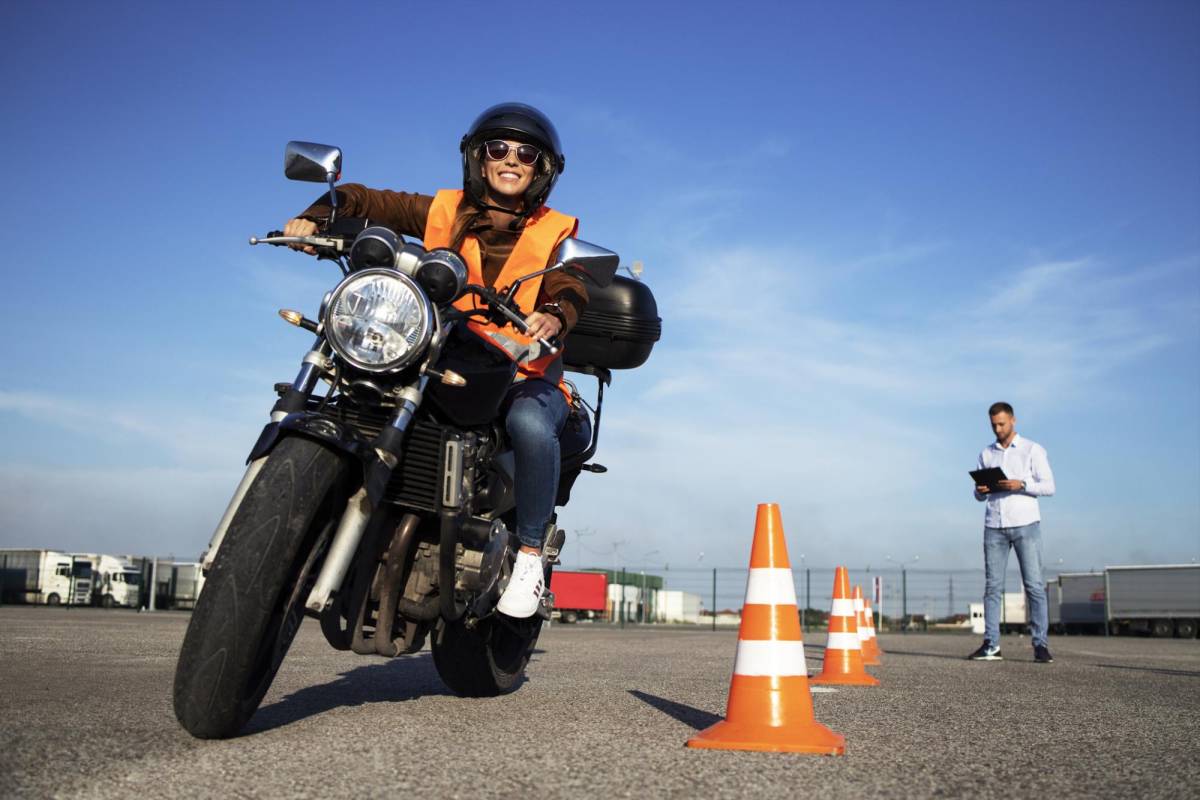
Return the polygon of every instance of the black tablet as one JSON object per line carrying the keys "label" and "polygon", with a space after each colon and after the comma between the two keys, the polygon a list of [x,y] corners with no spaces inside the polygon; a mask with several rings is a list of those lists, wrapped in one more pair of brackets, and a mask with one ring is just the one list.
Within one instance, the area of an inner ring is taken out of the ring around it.
{"label": "black tablet", "polygon": [[1007,479],[1005,473],[999,467],[992,467],[978,470],[970,471],[970,475],[974,480],[976,485],[982,485],[994,490],[999,482]]}

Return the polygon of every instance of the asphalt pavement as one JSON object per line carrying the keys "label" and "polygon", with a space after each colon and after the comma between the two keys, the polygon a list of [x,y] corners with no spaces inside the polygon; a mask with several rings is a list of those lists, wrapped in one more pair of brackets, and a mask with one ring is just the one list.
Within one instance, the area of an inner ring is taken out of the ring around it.
{"label": "asphalt pavement", "polygon": [[[976,637],[930,634],[882,635],[883,665],[872,669],[882,686],[813,693],[816,719],[847,738],[847,755],[834,757],[686,749],[686,739],[724,714],[737,633],[694,629],[555,625],[544,631],[524,684],[513,694],[485,700],[456,698],[442,686],[428,652],[387,661],[330,650],[313,621],[306,622],[263,705],[241,737],[216,743],[194,740],[176,724],[170,704],[174,662],[189,616],[183,613],[0,606],[0,798],[379,797],[401,793],[426,797],[795,797],[1171,797],[1200,796],[1200,641],[1090,637],[1052,637],[1055,664],[1034,664],[1028,638],[1004,637],[1002,663],[970,663],[962,658],[978,644]],[[812,634],[805,641],[811,674],[820,671],[824,635]]]}

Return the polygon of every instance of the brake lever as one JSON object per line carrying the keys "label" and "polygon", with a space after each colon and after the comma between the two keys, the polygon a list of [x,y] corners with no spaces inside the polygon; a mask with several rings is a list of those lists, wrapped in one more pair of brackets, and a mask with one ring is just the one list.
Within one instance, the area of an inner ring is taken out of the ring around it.
{"label": "brake lever", "polygon": [[[479,286],[468,286],[468,289],[473,291],[487,301],[491,307],[498,311],[506,318],[522,333],[527,333],[528,325],[523,318],[511,309],[505,299],[498,296],[495,292]],[[538,336],[537,341],[552,354],[557,354],[562,346],[553,339],[549,340]]]}
{"label": "brake lever", "polygon": [[339,254],[345,249],[345,240],[340,237],[300,236],[284,236],[280,231],[272,231],[265,237],[249,237],[249,245],[267,244],[275,246],[284,246],[292,244],[301,244],[321,248],[329,249]]}

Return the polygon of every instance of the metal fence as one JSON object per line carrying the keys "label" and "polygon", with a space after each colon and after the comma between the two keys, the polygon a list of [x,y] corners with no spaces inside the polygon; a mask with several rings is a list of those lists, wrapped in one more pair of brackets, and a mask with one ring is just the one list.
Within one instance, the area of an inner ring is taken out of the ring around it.
{"label": "metal fence", "polygon": [[[969,604],[982,602],[986,573],[981,569],[891,569],[849,568],[850,583],[861,587],[865,597],[871,600],[878,619],[881,614],[887,629],[898,629],[902,621],[918,619],[927,624],[969,614]],[[612,603],[610,622],[614,624],[653,624],[656,619],[654,586],[660,585],[664,591],[677,591],[699,596],[701,624],[734,624],[742,606],[748,577],[747,568],[680,569],[633,566],[607,570],[611,582],[631,587],[625,604]],[[835,566],[804,566],[792,570],[797,601],[807,628],[824,624],[825,616],[831,605]],[[1023,592],[1019,571],[1010,565],[1006,576],[1004,592]],[[1044,569],[1045,582],[1054,582],[1060,573],[1091,571],[1057,566],[1053,569]],[[877,599],[873,588],[878,577],[883,595]]]}

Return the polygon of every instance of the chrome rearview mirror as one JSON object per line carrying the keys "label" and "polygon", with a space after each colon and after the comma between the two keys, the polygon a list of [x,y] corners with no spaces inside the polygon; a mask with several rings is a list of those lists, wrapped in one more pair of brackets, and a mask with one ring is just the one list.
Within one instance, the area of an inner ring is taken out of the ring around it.
{"label": "chrome rearview mirror", "polygon": [[327,183],[340,177],[342,162],[342,151],[337,147],[301,141],[289,141],[285,150],[285,177],[294,180]]}
{"label": "chrome rearview mirror", "polygon": [[342,154],[340,148],[332,146],[300,141],[290,141],[285,148],[285,176],[293,180],[328,183],[331,213],[329,223],[332,224],[337,218],[337,202],[336,181],[341,178]]}
{"label": "chrome rearview mirror", "polygon": [[602,288],[611,284],[619,265],[619,255],[609,250],[571,237],[564,240],[559,248],[556,260],[568,268],[581,272],[593,283]]}

